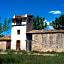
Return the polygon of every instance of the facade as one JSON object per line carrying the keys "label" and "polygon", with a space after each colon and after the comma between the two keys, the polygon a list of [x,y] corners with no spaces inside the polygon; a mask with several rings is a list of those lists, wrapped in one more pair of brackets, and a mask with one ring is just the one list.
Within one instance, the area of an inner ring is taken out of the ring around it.
{"label": "facade", "polygon": [[13,20],[12,18],[12,23],[11,36],[6,36],[0,37],[0,50],[4,50],[8,49],[15,50],[19,50],[34,51],[38,51],[42,52],[40,51],[47,52],[53,52],[51,51],[56,52],[63,52],[64,50],[64,30],[33,30],[33,15],[29,14],[25,14],[27,15],[17,16],[19,15],[14,15]]}
{"label": "facade", "polygon": [[34,51],[38,51],[42,52],[40,51],[47,52],[64,52],[64,30],[33,30],[26,33],[29,35],[31,34],[32,35],[31,46],[31,50]]}
{"label": "facade", "polygon": [[26,50],[26,41],[27,39],[26,32],[31,31],[33,26],[33,22],[31,21],[33,21],[32,17],[34,16],[30,14],[25,14],[27,15],[17,16],[19,15],[14,15],[13,19],[12,20],[12,28],[11,32],[12,30],[11,35],[11,49],[16,50]]}

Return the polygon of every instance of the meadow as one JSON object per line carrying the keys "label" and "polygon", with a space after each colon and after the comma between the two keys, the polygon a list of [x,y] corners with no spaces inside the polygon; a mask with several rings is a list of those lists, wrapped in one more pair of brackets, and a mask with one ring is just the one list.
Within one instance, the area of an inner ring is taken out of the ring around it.
{"label": "meadow", "polygon": [[41,54],[42,55],[38,55],[36,54],[37,55],[31,54],[18,54],[20,53],[16,54],[11,53],[13,54],[0,54],[0,64],[64,64],[64,52],[60,52],[62,53],[44,53],[47,54],[52,54],[50,55],[55,54],[57,55],[53,56],[45,56]]}

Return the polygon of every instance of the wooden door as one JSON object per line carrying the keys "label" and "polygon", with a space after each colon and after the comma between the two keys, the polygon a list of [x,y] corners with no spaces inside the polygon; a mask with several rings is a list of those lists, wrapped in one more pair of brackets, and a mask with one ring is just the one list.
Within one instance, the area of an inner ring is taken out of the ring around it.
{"label": "wooden door", "polygon": [[11,49],[11,41],[7,41],[6,45],[6,49]]}
{"label": "wooden door", "polygon": [[20,50],[20,40],[17,40],[16,43],[16,50]]}

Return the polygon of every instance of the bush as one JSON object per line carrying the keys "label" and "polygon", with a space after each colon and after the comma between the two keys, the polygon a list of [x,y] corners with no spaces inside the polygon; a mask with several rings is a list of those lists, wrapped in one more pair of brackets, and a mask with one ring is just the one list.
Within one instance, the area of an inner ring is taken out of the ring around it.
{"label": "bush", "polygon": [[8,50],[4,51],[8,53],[6,54],[14,54],[15,51],[13,50]]}
{"label": "bush", "polygon": [[20,51],[23,53],[21,54],[28,54],[28,52],[24,50]]}

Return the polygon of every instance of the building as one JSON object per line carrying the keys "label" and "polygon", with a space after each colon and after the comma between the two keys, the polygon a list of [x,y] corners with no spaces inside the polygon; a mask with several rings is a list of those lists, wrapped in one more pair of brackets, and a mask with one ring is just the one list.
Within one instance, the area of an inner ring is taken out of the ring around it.
{"label": "building", "polygon": [[[29,38],[33,37],[32,38],[32,40],[28,40],[27,44],[28,43],[29,45],[29,42],[31,47],[30,46],[31,50],[32,51],[38,51],[42,52],[40,51],[47,52],[64,52],[64,30],[33,30],[26,33],[29,35]],[[30,36],[31,34],[32,36]],[[32,43],[30,43],[30,42],[31,42]]]}
{"label": "building", "polygon": [[15,50],[19,50],[34,51],[40,51],[41,53],[41,51],[45,52],[49,51],[50,52],[54,51],[52,52],[63,52],[64,50],[64,30],[33,30],[33,15],[29,14],[25,14],[27,15],[17,16],[19,15],[14,15],[13,20],[12,18],[12,23],[11,36],[6,36],[0,37],[0,49],[6,50],[7,49]]}
{"label": "building", "polygon": [[11,48],[11,36],[2,36],[4,37],[0,37],[0,50],[12,49]]}
{"label": "building", "polygon": [[29,14],[25,14],[27,15],[17,16],[19,15],[14,15],[13,20],[12,18],[12,23],[11,36],[11,49],[16,50],[26,50],[26,43],[27,45],[26,41],[27,39],[26,32],[31,31],[33,28],[33,15]]}

